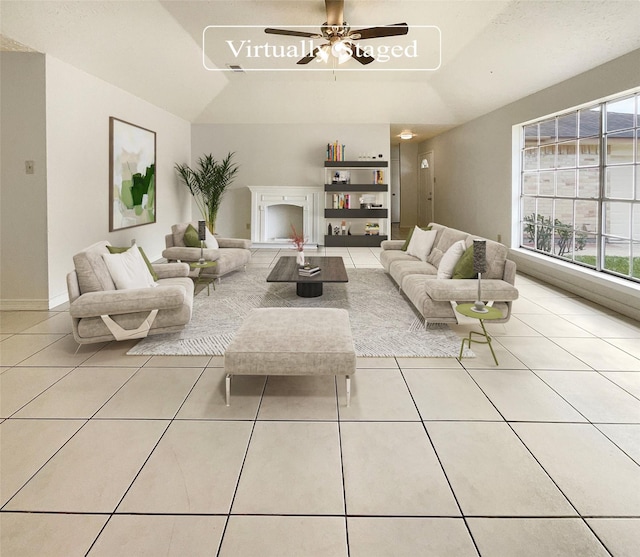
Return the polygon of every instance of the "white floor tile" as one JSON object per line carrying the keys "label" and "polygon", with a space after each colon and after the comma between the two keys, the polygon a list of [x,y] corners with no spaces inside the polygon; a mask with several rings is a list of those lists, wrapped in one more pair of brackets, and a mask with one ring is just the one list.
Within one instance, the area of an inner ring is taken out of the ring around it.
{"label": "white floor tile", "polygon": [[640,490],[632,487],[640,485],[640,467],[619,449],[592,425],[582,424],[513,424],[514,429],[559,487],[581,514],[591,516],[640,516]]}
{"label": "white floor tile", "polygon": [[28,368],[14,367],[6,370],[0,376],[0,417],[7,417],[11,415],[70,372],[72,368],[57,367],[47,368]]}
{"label": "white floor tile", "polygon": [[339,439],[337,423],[321,422],[256,422],[232,509],[233,514],[288,514],[311,515],[344,514],[344,508]]}
{"label": "white floor tile", "polygon": [[85,420],[28,420],[10,419],[0,424],[1,445],[0,458],[0,467],[2,471],[0,478],[0,506],[4,505],[84,424]]}
{"label": "white floor tile", "polygon": [[640,401],[598,373],[592,372],[587,373],[564,371],[540,371],[536,374],[581,413],[590,421],[600,423],[638,423],[640,419]]}
{"label": "white floor tile", "polygon": [[640,371],[640,359],[634,357],[601,339],[593,338],[586,338],[582,339],[574,338],[556,338],[551,339],[562,348],[575,356],[592,368],[597,370],[618,371]]}
{"label": "white floor tile", "polygon": [[287,557],[302,556],[325,557],[344,557],[348,556],[345,522],[343,518],[335,517],[271,516],[230,516],[220,551],[220,557]]}
{"label": "white floor tile", "polygon": [[616,518],[590,518],[586,521],[610,552],[617,557],[637,557],[640,546],[640,519],[636,518],[632,519]]}
{"label": "white floor tile", "polygon": [[5,507],[9,510],[57,512],[113,512],[115,508],[167,426],[168,422],[157,420],[134,421],[130,420],[91,420],[53,457]]}
{"label": "white floor tile", "polygon": [[137,370],[133,368],[76,368],[61,379],[15,414],[16,418],[89,418],[97,412],[133,375]]}
{"label": "white floor tile", "polygon": [[501,370],[473,370],[469,372],[489,399],[507,421],[583,422],[587,420],[530,370]]}
{"label": "white floor tile", "polygon": [[[519,360],[531,369],[556,369],[579,370],[590,370],[591,368],[579,359],[550,340],[545,338],[532,337],[501,337],[498,342]],[[498,359],[503,367],[512,368],[510,364],[502,362],[498,354]]]}
{"label": "white floor tile", "polygon": [[111,557],[117,555],[123,556],[150,557],[164,556],[169,557],[205,557],[216,554],[227,517],[217,516],[177,516],[173,515],[153,516],[127,516],[117,515],[112,517],[89,553],[88,557]]}
{"label": "white floor tile", "polygon": [[465,370],[459,369],[447,369],[445,370],[404,370],[403,374],[423,420],[503,420],[489,400]]}
{"label": "white floor tile", "polygon": [[324,376],[272,376],[268,378],[258,416],[258,420],[322,420],[333,421],[337,420],[337,407],[336,380],[341,382],[345,381],[344,377]]}
{"label": "white floor tile", "polygon": [[427,422],[426,427],[464,514],[486,516],[570,516],[576,514],[571,506],[509,427],[503,423],[463,422]]}
{"label": "white floor tile", "polygon": [[559,557],[606,557],[610,555],[581,519],[513,518],[469,518],[468,523],[482,556],[507,556],[530,557],[552,556]]}
{"label": "white floor tile", "polygon": [[108,519],[108,515],[82,514],[2,513],[0,517],[0,545],[3,555],[14,557],[39,557],[45,553],[49,557],[77,557],[84,556]]}
{"label": "white floor tile", "polygon": [[341,430],[347,514],[352,515],[429,516],[459,516],[460,513],[432,447],[421,424],[415,423],[341,423]]}
{"label": "white floor tile", "polygon": [[614,443],[622,450],[640,465],[640,424],[597,424],[596,427],[601,431]]}
{"label": "white floor tile", "polygon": [[[53,334],[43,334],[41,335],[14,335],[4,340],[0,344],[0,364],[4,366],[12,366],[20,364],[29,358],[34,354],[61,339],[65,335]],[[45,361],[44,366],[53,364]],[[29,365],[39,365],[33,362]],[[76,363],[66,365],[77,365]]]}
{"label": "white floor tile", "polygon": [[252,422],[202,421],[184,421],[172,423],[117,509],[117,513],[154,513],[201,514],[228,513],[247,447],[252,427]]}
{"label": "white floor tile", "polygon": [[96,415],[97,418],[125,418],[134,419],[143,418],[158,419],[174,417],[200,375],[202,370],[195,368],[145,368],[140,369],[100,410]]}
{"label": "white floor tile", "polygon": [[348,518],[349,543],[350,557],[442,557],[446,556],[469,557],[476,557],[477,553],[470,535],[462,519],[456,518],[365,518]]}

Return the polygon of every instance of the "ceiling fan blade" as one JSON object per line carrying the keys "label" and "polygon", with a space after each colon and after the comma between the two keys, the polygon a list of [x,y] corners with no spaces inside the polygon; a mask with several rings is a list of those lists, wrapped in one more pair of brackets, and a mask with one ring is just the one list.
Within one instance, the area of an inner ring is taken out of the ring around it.
{"label": "ceiling fan blade", "polygon": [[354,44],[350,43],[344,43],[348,46],[352,53],[352,58],[359,62],[360,64],[365,65],[369,64],[375,61],[373,57],[365,53],[361,50],[357,48]]}
{"label": "ceiling fan blade", "polygon": [[396,24],[367,28],[353,31],[353,40],[359,40],[386,37],[405,35],[408,33],[408,27],[407,23],[400,23]]}
{"label": "ceiling fan blade", "polygon": [[314,33],[282,29],[266,28],[264,33],[271,34],[300,37],[309,38],[322,38],[322,35],[318,33]]}
{"label": "ceiling fan blade", "polygon": [[327,18],[326,22],[328,26],[341,26],[344,21],[344,0],[325,0],[326,12]]}
{"label": "ceiling fan blade", "polygon": [[308,64],[315,59],[318,53],[318,52],[321,48],[322,47],[318,46],[311,52],[297,62],[298,65],[303,65]]}

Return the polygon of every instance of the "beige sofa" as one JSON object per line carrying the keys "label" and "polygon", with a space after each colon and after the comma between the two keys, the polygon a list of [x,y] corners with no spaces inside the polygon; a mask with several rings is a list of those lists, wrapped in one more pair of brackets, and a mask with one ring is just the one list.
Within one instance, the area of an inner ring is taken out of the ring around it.
{"label": "beige sofa", "polygon": [[190,321],[192,312],[194,285],[189,276],[189,266],[183,263],[159,264],[151,265],[157,276],[157,287],[118,290],[101,255],[108,253],[109,242],[103,241],[92,245],[73,257],[75,270],[67,275],[67,280],[73,336],[79,344],[138,338],[150,335],[179,331]]}
{"label": "beige sofa", "polygon": [[[215,236],[220,248],[216,249],[203,249],[203,256],[206,261],[215,261],[216,265],[209,268],[202,269],[202,274],[214,278],[219,278],[233,271],[244,268],[251,260],[251,241],[247,239],[231,238],[223,238]],[[184,262],[188,263],[197,262],[200,258],[201,252],[200,248],[189,247],[184,244],[184,234],[189,224],[193,225],[196,230],[198,229],[198,222],[174,224],[171,233],[165,236],[166,249],[162,252],[162,256],[170,262]],[[191,272],[191,276],[198,276],[199,269]]]}
{"label": "beige sofa", "polygon": [[[457,241],[463,240],[468,248],[479,237],[432,222],[429,227],[437,232],[436,238],[427,261],[423,261],[402,250],[405,240],[386,240],[381,243],[382,250],[380,259],[386,271],[398,285],[401,290],[425,319],[426,323],[456,323],[458,317],[451,302],[476,302],[478,287],[478,279],[437,279],[438,264],[444,253]],[[508,252],[507,247],[497,242],[486,240],[487,270],[482,275],[482,296],[485,302],[491,301],[493,306],[501,311],[504,315],[503,319],[491,321],[499,323],[508,321],[511,313],[512,301],[518,298],[518,292],[515,285],[516,264],[507,258]]]}

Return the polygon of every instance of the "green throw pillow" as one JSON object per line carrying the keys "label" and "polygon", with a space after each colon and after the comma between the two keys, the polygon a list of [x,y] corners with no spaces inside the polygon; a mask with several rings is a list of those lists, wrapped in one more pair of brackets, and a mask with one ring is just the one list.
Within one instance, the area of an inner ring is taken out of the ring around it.
{"label": "green throw pillow", "polygon": [[201,241],[199,240],[199,236],[198,232],[193,225],[189,224],[185,231],[184,237],[183,239],[186,247],[190,247],[201,248]]}
{"label": "green throw pillow", "polygon": [[[150,272],[154,281],[158,281],[158,275],[154,270],[148,258],[142,248],[138,246],[138,248]],[[108,245],[107,248],[111,254],[117,254],[122,253],[130,249],[131,246],[127,247],[117,247]]]}
{"label": "green throw pillow", "polygon": [[469,279],[476,278],[476,273],[474,272],[473,259],[473,244],[466,249],[464,253],[455,265],[452,277],[454,279]]}
{"label": "green throw pillow", "polygon": [[[403,251],[407,251],[408,247],[414,231],[415,230],[415,226],[411,228],[407,237],[404,244],[401,249]],[[429,231],[433,227],[430,226],[426,227],[420,229],[424,231]]]}

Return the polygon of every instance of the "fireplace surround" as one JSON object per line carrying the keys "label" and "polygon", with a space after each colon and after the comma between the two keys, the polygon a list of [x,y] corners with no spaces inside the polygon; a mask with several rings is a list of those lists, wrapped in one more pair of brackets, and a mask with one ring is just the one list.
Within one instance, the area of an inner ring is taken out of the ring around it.
{"label": "fireplace surround", "polygon": [[313,187],[285,186],[248,186],[251,192],[251,237],[253,246],[276,247],[290,244],[289,239],[292,224],[298,232],[302,232],[308,239],[307,244],[309,248],[316,247],[320,237],[321,201],[322,189]]}

